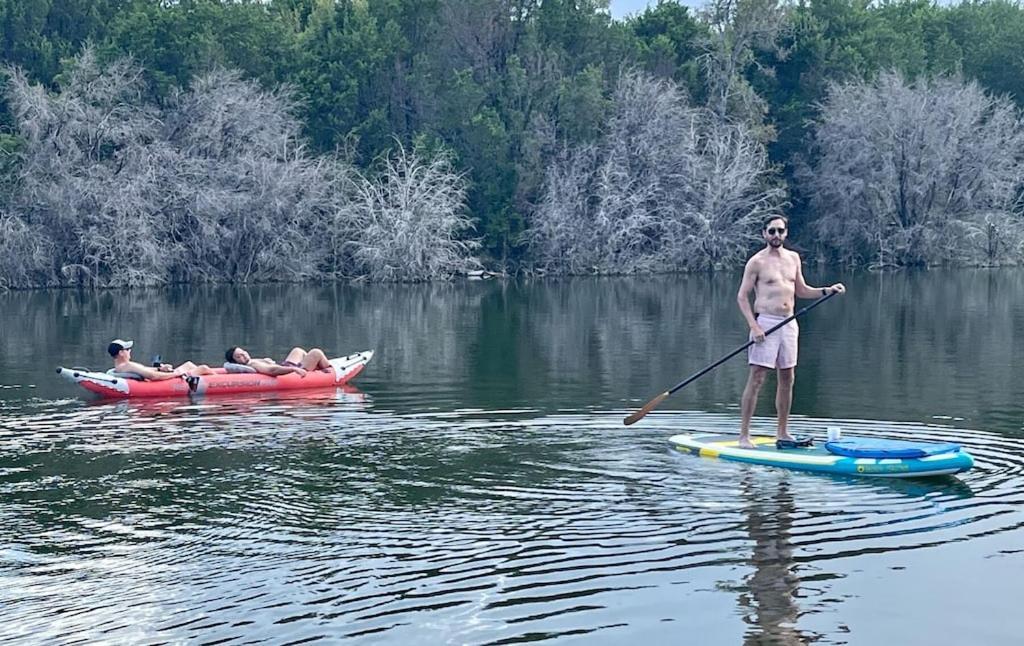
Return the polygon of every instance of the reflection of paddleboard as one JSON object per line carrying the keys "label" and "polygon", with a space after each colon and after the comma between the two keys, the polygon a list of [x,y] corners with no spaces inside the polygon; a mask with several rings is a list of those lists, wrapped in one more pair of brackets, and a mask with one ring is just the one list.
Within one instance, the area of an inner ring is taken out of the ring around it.
{"label": "reflection of paddleboard", "polygon": [[705,457],[712,457],[747,463],[845,475],[887,477],[915,477],[945,475],[966,471],[973,466],[974,459],[956,444],[917,442],[868,438],[845,438],[836,442],[826,442],[803,448],[777,449],[774,437],[753,437],[757,449],[739,448],[736,435],[697,433],[672,436],[669,441],[677,450]]}

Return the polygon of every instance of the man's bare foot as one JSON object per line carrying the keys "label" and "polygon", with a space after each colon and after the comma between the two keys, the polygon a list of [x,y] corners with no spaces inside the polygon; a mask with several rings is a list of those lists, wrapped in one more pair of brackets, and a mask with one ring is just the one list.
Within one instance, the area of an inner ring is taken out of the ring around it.
{"label": "man's bare foot", "polygon": [[796,438],[795,438],[787,432],[782,433],[777,433],[776,438],[778,440],[792,441],[796,441]]}
{"label": "man's bare foot", "polygon": [[745,449],[757,449],[756,445],[751,441],[749,437],[740,437],[738,441],[738,447]]}

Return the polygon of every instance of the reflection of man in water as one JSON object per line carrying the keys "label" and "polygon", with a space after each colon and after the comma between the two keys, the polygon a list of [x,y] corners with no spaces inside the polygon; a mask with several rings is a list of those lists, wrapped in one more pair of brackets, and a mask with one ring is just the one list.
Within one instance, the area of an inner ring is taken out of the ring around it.
{"label": "reflection of man in water", "polygon": [[[780,475],[781,483],[769,483],[748,473],[741,483],[742,494],[749,504],[746,508],[748,533],[754,544],[750,561],[753,571],[746,581],[748,592],[739,596],[739,604],[747,611],[745,621],[751,628],[745,637],[744,644],[804,645],[808,641],[795,627],[800,612],[796,602],[800,579],[794,571],[794,560],[790,542],[794,509],[794,497],[790,491],[788,475]],[[767,500],[757,494],[765,491]]]}
{"label": "reflection of man in water", "polygon": [[[795,319],[766,338],[765,331],[793,314],[796,298],[810,299],[824,296],[831,292],[844,293],[846,288],[840,282],[827,287],[810,287],[805,281],[802,273],[801,260],[797,253],[782,247],[787,235],[787,219],[782,216],[774,216],[765,222],[763,234],[767,246],[750,258],[746,264],[737,299],[741,311],[750,329],[750,339],[755,343],[749,348],[748,359],[750,371],[741,402],[741,422],[739,445],[745,448],[755,448],[750,439],[749,428],[759,392],[769,372],[775,369],[777,376],[776,406],[778,418],[777,439],[792,440],[787,428],[792,399],[799,328]],[[753,310],[750,303],[751,290],[755,296]]]}

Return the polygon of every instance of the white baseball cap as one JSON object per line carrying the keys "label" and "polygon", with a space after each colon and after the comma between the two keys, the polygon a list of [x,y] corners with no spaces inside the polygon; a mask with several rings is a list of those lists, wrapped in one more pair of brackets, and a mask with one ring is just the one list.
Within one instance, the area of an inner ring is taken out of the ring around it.
{"label": "white baseball cap", "polygon": [[120,351],[133,348],[133,341],[129,340],[115,339],[108,346],[108,353],[112,356],[116,356]]}

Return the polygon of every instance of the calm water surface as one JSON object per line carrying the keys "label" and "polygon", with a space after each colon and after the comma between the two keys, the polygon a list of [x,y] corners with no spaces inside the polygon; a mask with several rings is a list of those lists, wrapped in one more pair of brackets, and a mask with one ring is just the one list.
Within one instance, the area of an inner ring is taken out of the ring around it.
{"label": "calm water surface", "polygon": [[[734,300],[737,276],[385,287],[268,287],[0,294],[0,641],[35,643],[296,643],[320,640],[410,644],[500,644],[521,642],[759,644],[1018,644],[1024,623],[1018,610],[1024,567],[1024,373],[1024,271],[843,275],[851,293],[818,307],[804,319],[794,410],[796,430],[821,435],[826,423],[849,434],[958,441],[977,457],[977,467],[961,477],[912,481],[847,479],[712,461],[674,453],[665,440],[682,429],[734,430],[747,369],[739,357],[681,391],[638,425],[626,428],[620,420],[652,397],[746,341]],[[373,348],[378,354],[352,388],[289,395],[97,404],[54,375],[56,365],[107,367],[105,344],[115,336],[136,339],[136,357],[215,362],[234,342],[279,359],[294,344],[321,346],[334,355]],[[771,382],[758,408],[757,431],[773,431]]]}

